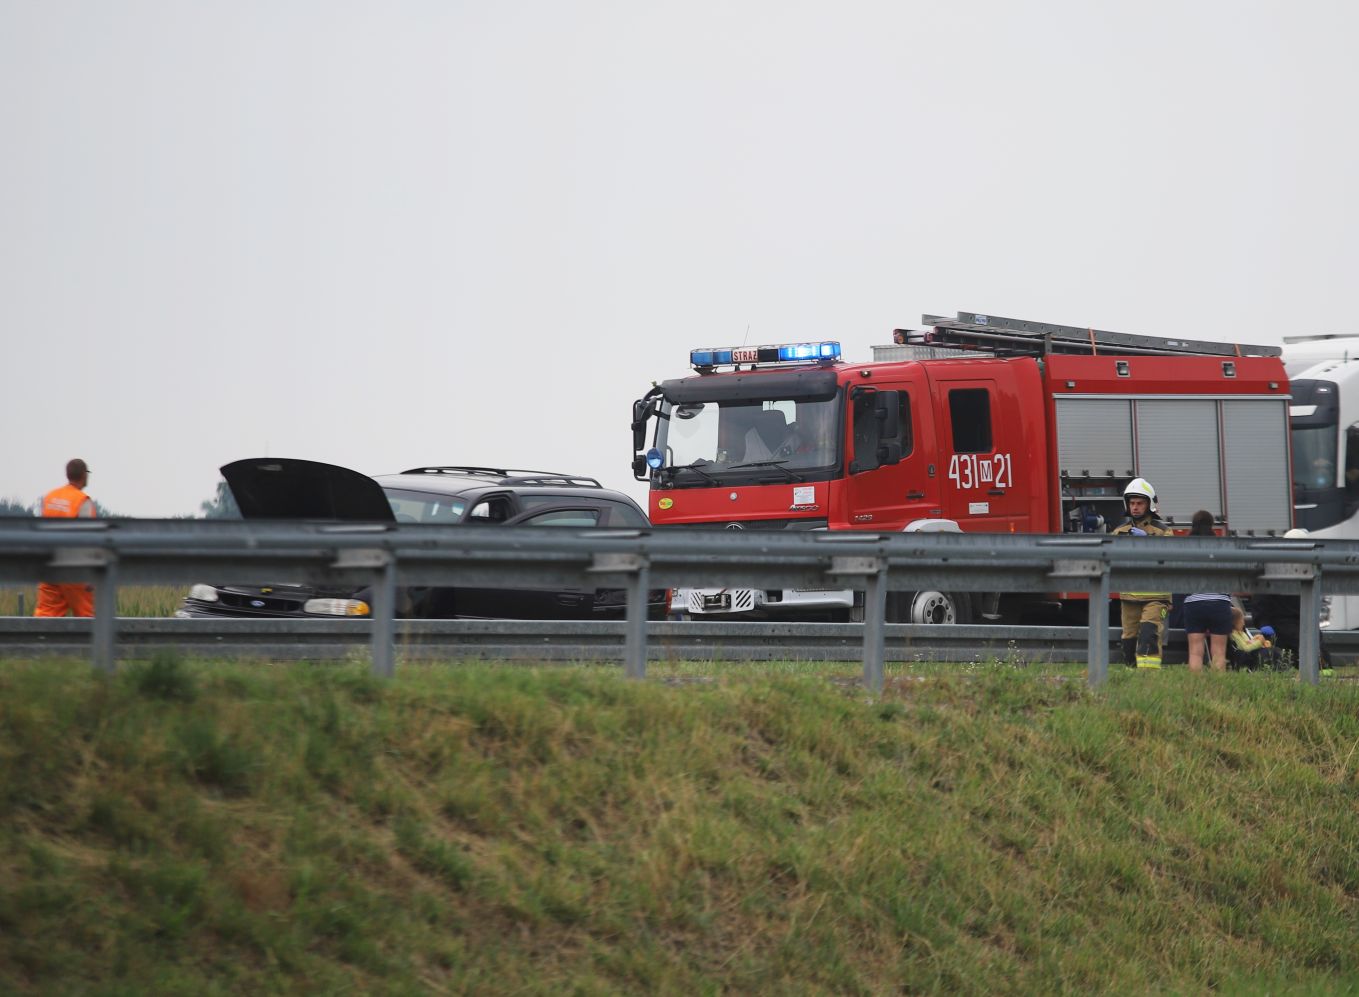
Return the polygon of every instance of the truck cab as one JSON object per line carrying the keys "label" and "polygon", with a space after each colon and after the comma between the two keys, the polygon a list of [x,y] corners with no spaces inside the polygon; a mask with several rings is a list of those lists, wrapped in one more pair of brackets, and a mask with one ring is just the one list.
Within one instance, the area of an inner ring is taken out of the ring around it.
{"label": "truck cab", "polygon": [[[740,530],[900,530],[915,522],[942,518],[943,474],[934,440],[932,389],[923,371],[895,365],[848,365],[841,360],[839,342],[824,341],[759,347],[694,350],[690,359],[697,376],[664,381],[634,405],[634,451],[645,446],[648,421],[656,420],[651,449],[634,456],[634,475],[650,483],[649,514],[656,526]],[[676,590],[674,611],[694,615],[745,613],[839,619],[859,619],[861,603],[855,593],[841,589],[762,591],[720,588]]]}

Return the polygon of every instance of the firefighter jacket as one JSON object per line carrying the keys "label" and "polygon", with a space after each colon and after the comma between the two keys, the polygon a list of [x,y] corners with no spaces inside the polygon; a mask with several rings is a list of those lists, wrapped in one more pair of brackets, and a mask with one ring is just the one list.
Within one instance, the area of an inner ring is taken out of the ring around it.
{"label": "firefighter jacket", "polygon": [[45,517],[67,518],[88,517],[95,517],[94,503],[85,493],[75,486],[68,483],[46,494],[43,498],[41,506],[41,515]]}
{"label": "firefighter jacket", "polygon": [[[1121,524],[1110,531],[1111,535],[1128,535],[1134,527],[1140,529],[1150,536],[1173,536],[1173,531],[1153,514],[1149,513],[1136,519],[1129,517]],[[1120,597],[1140,601],[1170,601],[1171,595],[1167,592],[1136,592],[1120,591]]]}

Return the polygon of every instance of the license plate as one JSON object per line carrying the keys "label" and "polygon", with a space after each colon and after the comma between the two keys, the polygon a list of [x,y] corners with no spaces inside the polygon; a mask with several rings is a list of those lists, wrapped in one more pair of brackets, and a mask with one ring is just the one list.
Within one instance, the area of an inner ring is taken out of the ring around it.
{"label": "license plate", "polygon": [[703,595],[703,605],[704,609],[729,609],[731,604],[730,595],[725,593],[713,595]]}

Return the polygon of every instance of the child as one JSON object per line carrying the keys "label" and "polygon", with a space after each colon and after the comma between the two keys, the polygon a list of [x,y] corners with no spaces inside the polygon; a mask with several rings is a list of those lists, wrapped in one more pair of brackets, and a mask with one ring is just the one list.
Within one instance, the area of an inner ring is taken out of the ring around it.
{"label": "child", "polygon": [[1263,628],[1260,634],[1252,637],[1245,629],[1245,618],[1242,609],[1233,606],[1232,611],[1233,630],[1229,636],[1233,668],[1250,670],[1277,667],[1278,659],[1277,652],[1272,643],[1273,629],[1268,627]]}

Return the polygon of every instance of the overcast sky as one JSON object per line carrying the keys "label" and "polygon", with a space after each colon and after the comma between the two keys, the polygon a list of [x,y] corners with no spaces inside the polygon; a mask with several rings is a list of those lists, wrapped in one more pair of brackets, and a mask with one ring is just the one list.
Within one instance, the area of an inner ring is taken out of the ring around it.
{"label": "overcast sky", "polygon": [[30,501],[61,482],[68,457],[91,463],[90,494],[120,515],[191,514],[213,491],[222,463],[259,455],[306,457],[380,474],[425,464],[487,464],[585,473],[642,496],[630,473],[629,406],[654,380],[686,374],[690,347],[837,337],[853,360],[923,314],[971,310],[1129,332],[1274,342],[1290,331],[1358,331],[1356,214],[1359,4],[1336,2],[1053,3],[975,2],[392,2],[80,2],[0,0],[0,495]]}

